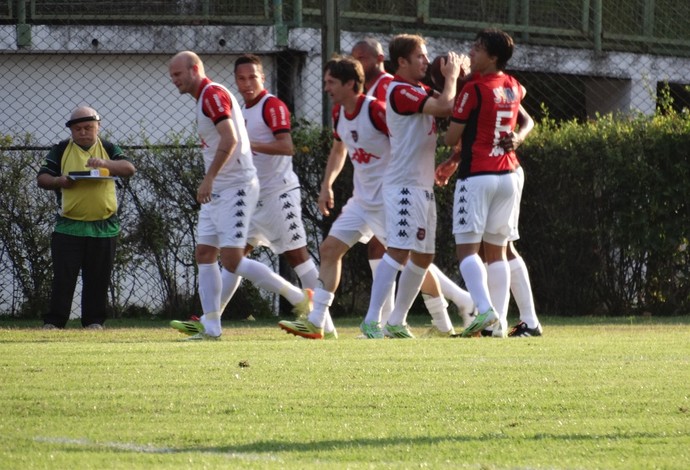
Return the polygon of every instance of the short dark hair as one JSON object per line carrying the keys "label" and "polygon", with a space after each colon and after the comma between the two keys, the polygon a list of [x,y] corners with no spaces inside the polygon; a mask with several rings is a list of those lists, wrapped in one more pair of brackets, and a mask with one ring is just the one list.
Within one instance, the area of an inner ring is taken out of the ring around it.
{"label": "short dark hair", "polygon": [[397,70],[399,65],[397,61],[401,58],[408,60],[413,51],[419,46],[426,44],[425,39],[418,35],[405,34],[401,34],[394,37],[389,44],[389,55],[392,66]]}
{"label": "short dark hair", "polygon": [[512,37],[503,31],[496,29],[486,29],[477,33],[475,40],[485,48],[489,56],[497,57],[496,68],[499,70],[504,70],[513,53],[514,45]]}
{"label": "short dark hair", "polygon": [[254,54],[245,54],[236,59],[234,66],[234,72],[238,71],[237,70],[238,66],[245,64],[251,64],[256,65],[259,72],[263,73],[263,68],[262,63],[260,57]]}
{"label": "short dark hair", "polygon": [[364,79],[364,73],[363,68],[360,62],[349,56],[335,56],[328,61],[324,68],[324,73],[327,72],[334,78],[340,80],[343,84],[353,79],[354,83],[353,89],[356,93],[360,93],[363,91]]}

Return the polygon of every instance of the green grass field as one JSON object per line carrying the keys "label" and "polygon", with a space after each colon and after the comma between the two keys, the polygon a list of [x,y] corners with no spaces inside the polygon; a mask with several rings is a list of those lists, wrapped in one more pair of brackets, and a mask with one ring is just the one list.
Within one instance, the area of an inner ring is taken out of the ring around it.
{"label": "green grass field", "polygon": [[[271,321],[226,323],[222,342],[191,343],[159,321],[109,322],[105,331],[85,331],[75,327],[62,331],[44,331],[29,323],[0,320],[0,469],[162,468],[536,468],[571,469],[690,468],[690,316],[666,319],[618,318],[542,319],[546,331],[542,338],[390,340],[356,340],[358,319],[339,320],[339,341],[312,341],[286,335]],[[414,331],[420,332],[427,317],[410,317]]]}

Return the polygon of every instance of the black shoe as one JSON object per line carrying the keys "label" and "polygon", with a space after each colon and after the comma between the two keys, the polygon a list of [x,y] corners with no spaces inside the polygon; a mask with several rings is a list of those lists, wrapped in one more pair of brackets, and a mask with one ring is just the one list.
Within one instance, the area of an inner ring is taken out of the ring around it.
{"label": "black shoe", "polygon": [[525,322],[520,322],[514,326],[508,334],[509,337],[529,337],[542,336],[543,331],[541,326],[539,323],[536,328],[529,328]]}

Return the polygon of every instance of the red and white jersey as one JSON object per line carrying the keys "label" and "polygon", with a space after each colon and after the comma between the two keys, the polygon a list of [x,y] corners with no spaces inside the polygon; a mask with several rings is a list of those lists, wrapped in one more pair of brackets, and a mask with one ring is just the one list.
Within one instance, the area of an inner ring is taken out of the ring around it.
{"label": "red and white jersey", "polygon": [[372,97],[381,102],[385,104],[386,96],[388,87],[394,76],[385,72],[381,72],[381,73],[376,80],[369,89],[366,90],[366,96]]}
{"label": "red and white jersey", "polygon": [[430,88],[420,83],[414,84],[405,81],[396,75],[388,87],[387,100],[386,120],[389,131],[391,144],[391,161],[386,171],[384,184],[394,186],[413,186],[430,188],[434,185],[435,155],[437,140],[435,120],[433,116],[422,113],[424,105],[433,92]]}
{"label": "red and white jersey", "polygon": [[231,119],[235,129],[238,142],[230,158],[218,173],[213,184],[213,192],[218,193],[229,187],[247,183],[257,174],[252,160],[249,140],[239,104],[235,98],[227,88],[206,78],[202,83],[196,109],[197,119],[197,129],[200,136],[205,168],[207,172],[214,159],[220,140],[220,135],[216,128],[216,124],[226,119]]}
{"label": "red and white jersey", "polygon": [[482,76],[476,75],[463,87],[455,102],[452,121],[465,125],[462,137],[461,163],[458,174],[460,178],[481,174],[502,173],[514,170],[519,165],[514,151],[507,152],[499,145],[500,139],[516,128],[519,106],[525,94],[525,88],[513,77],[503,73],[496,73]]}
{"label": "red and white jersey", "polygon": [[[267,143],[273,142],[277,134],[291,131],[290,113],[286,105],[280,99],[264,90],[258,97],[258,101],[249,106],[243,105],[242,110],[245,120],[248,133],[252,142]],[[293,170],[292,155],[271,155],[252,151],[254,164],[259,179],[262,197],[280,190],[292,189],[299,186],[299,180]]]}
{"label": "red and white jersey", "polygon": [[362,206],[373,208],[383,206],[383,199],[381,195],[382,182],[385,170],[390,158],[390,144],[385,115],[385,106],[379,100],[361,94],[358,99],[356,110],[352,115],[348,115],[339,104],[333,107],[334,137],[344,143],[354,168],[353,175],[353,193],[352,198],[359,200]]}

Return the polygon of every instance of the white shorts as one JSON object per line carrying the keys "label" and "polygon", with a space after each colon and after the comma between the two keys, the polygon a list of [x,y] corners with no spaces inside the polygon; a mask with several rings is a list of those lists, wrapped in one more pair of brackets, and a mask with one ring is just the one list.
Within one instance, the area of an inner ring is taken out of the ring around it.
{"label": "white shorts", "polygon": [[494,245],[505,246],[511,233],[513,218],[513,213],[516,206],[517,192],[517,175],[513,172],[504,174],[493,174],[473,176],[456,182],[453,209],[453,231],[457,244],[478,243],[483,240]]}
{"label": "white shorts", "polygon": [[387,247],[410,250],[420,253],[431,254],[435,253],[435,239],[437,219],[435,199],[433,190],[421,187],[406,187],[384,186],[383,191],[386,219]]}
{"label": "white shorts", "polygon": [[383,205],[376,209],[368,209],[359,202],[361,201],[350,198],[345,205],[337,219],[333,222],[328,235],[336,238],[351,248],[356,242],[367,243],[374,235],[384,246],[386,245],[385,214]]}
{"label": "white shorts", "polygon": [[515,241],[519,239],[519,233],[518,226],[522,194],[524,186],[524,179],[525,181],[524,171],[522,167],[518,167],[515,171],[517,178],[517,195],[516,202],[511,223],[511,233],[509,237],[509,241]]}
{"label": "white shorts", "polygon": [[264,246],[271,249],[274,253],[279,254],[306,246],[307,240],[302,218],[300,188],[296,187],[288,190],[261,197],[257,203],[256,209],[250,223],[248,243],[254,247]]}
{"label": "white shorts", "polygon": [[244,249],[246,245],[249,224],[257,202],[259,193],[259,181],[255,178],[244,186],[233,186],[217,194],[213,193],[211,202],[201,205],[197,227],[197,243],[218,248],[231,247]]}

